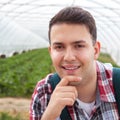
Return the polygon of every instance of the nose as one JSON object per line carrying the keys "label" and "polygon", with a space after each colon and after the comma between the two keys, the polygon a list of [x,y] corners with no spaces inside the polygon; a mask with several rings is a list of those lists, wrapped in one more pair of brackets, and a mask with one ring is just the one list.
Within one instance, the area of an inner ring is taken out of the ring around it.
{"label": "nose", "polygon": [[66,49],[66,50],[64,54],[64,60],[66,61],[70,61],[70,62],[75,60],[76,57],[75,52],[75,51],[70,48]]}

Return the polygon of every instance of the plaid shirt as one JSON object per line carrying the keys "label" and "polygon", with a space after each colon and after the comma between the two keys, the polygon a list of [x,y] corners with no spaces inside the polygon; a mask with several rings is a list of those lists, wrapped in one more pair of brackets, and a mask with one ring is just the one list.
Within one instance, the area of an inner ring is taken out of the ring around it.
{"label": "plaid shirt", "polygon": [[[97,87],[96,101],[95,101],[96,103],[93,108],[92,111],[91,116],[90,114],[89,118],[84,110],[80,108],[80,106],[76,100],[73,106],[69,106],[67,107],[69,112],[72,119],[73,120],[119,120],[118,112],[116,104],[116,100],[115,100],[113,87],[112,82],[112,66],[107,64],[103,64],[97,61],[96,63],[97,73],[98,89]],[[50,97],[52,93],[51,85],[48,83],[49,79],[53,74],[49,74],[46,78],[38,82],[38,84],[37,84],[33,94],[32,97],[32,99],[30,107],[30,120],[40,120],[42,115],[45,110],[50,99]],[[56,120],[60,120],[59,116]]]}

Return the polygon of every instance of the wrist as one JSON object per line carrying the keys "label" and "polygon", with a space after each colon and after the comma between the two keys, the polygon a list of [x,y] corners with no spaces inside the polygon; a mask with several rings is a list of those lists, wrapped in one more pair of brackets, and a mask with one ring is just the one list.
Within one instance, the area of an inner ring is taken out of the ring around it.
{"label": "wrist", "polygon": [[[57,118],[55,114],[54,115],[52,111],[50,111],[50,112],[46,110],[43,114],[41,120],[56,120],[56,118]],[[52,113],[51,114],[51,112],[52,112]]]}

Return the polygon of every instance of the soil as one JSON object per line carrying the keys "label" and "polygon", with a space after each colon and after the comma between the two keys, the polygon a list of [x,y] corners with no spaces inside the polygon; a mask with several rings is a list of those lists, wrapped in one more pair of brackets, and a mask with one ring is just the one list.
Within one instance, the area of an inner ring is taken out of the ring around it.
{"label": "soil", "polygon": [[8,113],[10,115],[14,117],[15,116],[19,115],[20,116],[22,120],[29,120],[29,108],[31,99],[30,101],[30,99],[20,98],[12,98],[8,97],[10,98],[0,98],[0,112]]}

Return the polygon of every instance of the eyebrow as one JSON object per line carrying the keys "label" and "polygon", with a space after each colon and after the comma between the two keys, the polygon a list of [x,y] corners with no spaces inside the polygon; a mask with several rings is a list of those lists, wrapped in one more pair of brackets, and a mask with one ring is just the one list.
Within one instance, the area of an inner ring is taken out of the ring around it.
{"label": "eyebrow", "polygon": [[[71,43],[72,44],[77,44],[82,43],[86,43],[86,41],[82,40],[78,40]],[[53,45],[61,45],[65,43],[59,42],[54,42]]]}
{"label": "eyebrow", "polygon": [[79,40],[71,43],[76,44],[81,43],[85,43],[87,42],[83,40]]}
{"label": "eyebrow", "polygon": [[60,45],[64,43],[61,42],[54,42],[53,45]]}

